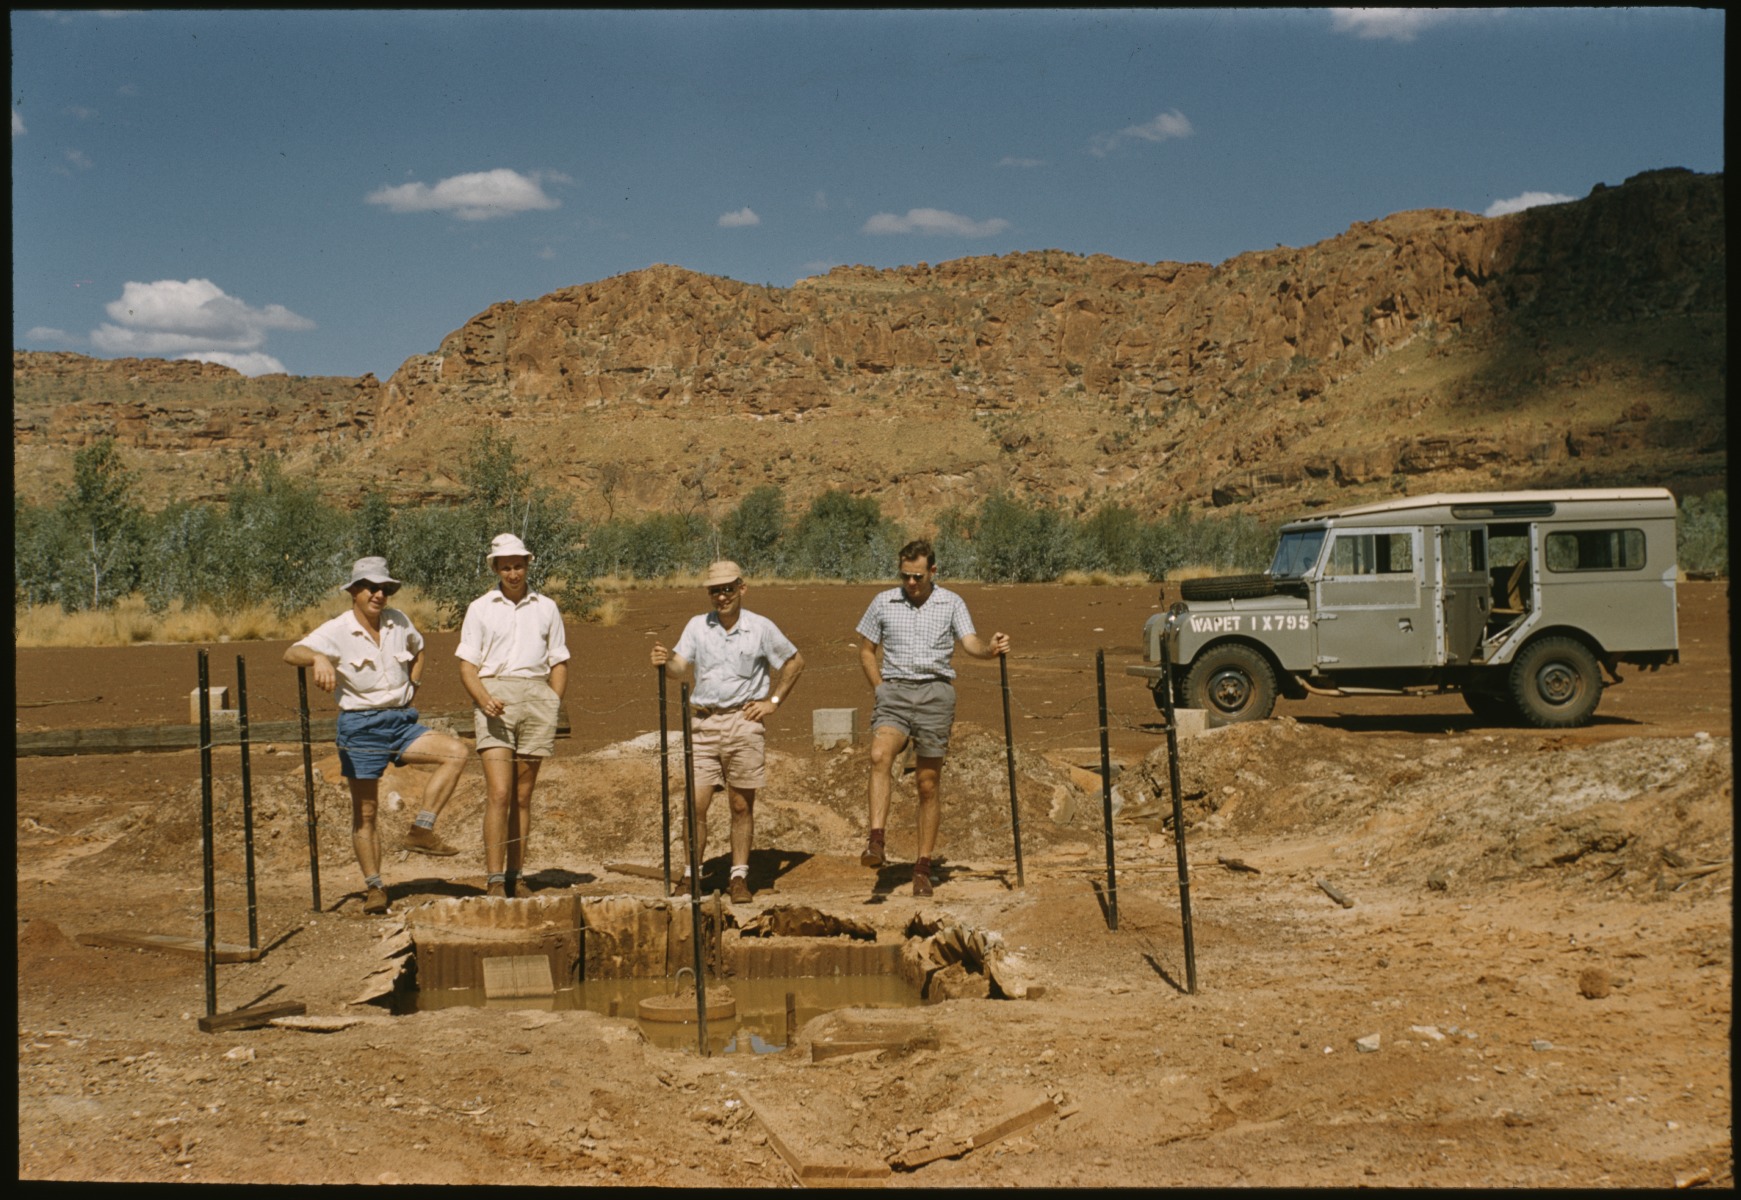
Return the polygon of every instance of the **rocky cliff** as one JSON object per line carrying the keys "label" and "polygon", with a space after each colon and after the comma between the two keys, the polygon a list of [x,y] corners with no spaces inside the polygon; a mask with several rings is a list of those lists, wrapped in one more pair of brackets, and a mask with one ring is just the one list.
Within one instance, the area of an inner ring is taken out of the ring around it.
{"label": "rocky cliff", "polygon": [[54,488],[74,447],[112,433],[157,496],[216,494],[245,453],[277,452],[293,472],[319,470],[340,483],[376,478],[408,504],[453,495],[458,451],[486,422],[508,432],[540,474],[601,516],[676,507],[720,513],[758,484],[779,483],[793,505],[832,485],[880,498],[886,510],[914,523],[1000,487],[1085,508],[1109,499],[1145,506],[1246,504],[1263,516],[1405,491],[1650,482],[1697,492],[1725,475],[1726,251],[1722,176],[1652,171],[1577,201],[1494,219],[1433,209],[1362,223],[1318,245],[1246,253],[1219,265],[1128,262],[1045,251],[890,269],[843,267],[785,289],[757,287],[664,265],[486,310],[387,379],[244,378],[219,366],[15,353],[15,468],[26,496]]}

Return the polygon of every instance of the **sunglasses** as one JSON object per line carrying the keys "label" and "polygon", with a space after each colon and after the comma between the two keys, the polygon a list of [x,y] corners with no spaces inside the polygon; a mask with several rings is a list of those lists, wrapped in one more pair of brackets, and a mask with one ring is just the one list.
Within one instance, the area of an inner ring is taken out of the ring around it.
{"label": "sunglasses", "polygon": [[356,585],[358,590],[365,593],[379,593],[389,596],[393,595],[398,589],[398,584],[375,583],[367,581],[361,581]]}
{"label": "sunglasses", "polygon": [[926,573],[907,573],[901,572],[898,577],[903,581],[914,583],[921,582],[927,577]]}
{"label": "sunglasses", "polygon": [[734,594],[738,589],[738,583],[709,586],[707,590],[710,596],[720,596]]}

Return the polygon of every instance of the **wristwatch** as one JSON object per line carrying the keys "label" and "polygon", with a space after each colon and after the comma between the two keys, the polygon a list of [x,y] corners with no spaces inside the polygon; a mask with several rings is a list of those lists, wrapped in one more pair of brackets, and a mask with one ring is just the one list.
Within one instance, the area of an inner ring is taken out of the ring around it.
{"label": "wristwatch", "polygon": [[777,707],[781,701],[779,696],[773,694],[769,699],[772,704]]}

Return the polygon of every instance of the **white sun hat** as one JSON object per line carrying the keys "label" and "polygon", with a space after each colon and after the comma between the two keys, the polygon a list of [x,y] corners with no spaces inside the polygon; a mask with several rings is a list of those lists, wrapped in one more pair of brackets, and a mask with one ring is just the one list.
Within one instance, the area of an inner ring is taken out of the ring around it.
{"label": "white sun hat", "polygon": [[518,536],[510,533],[501,533],[493,539],[486,557],[487,563],[493,568],[494,560],[499,557],[525,556],[529,563],[534,557]]}

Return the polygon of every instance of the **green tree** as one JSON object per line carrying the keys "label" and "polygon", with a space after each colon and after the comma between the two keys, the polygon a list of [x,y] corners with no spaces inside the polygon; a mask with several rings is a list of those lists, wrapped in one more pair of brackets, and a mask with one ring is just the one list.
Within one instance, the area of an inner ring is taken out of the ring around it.
{"label": "green tree", "polygon": [[974,540],[978,579],[1001,582],[1034,582],[1055,579],[1079,560],[1078,536],[1072,519],[1050,505],[1029,506],[1001,492],[984,499],[975,524]]}
{"label": "green tree", "polygon": [[762,485],[746,495],[736,508],[721,520],[719,530],[720,554],[735,561],[749,574],[762,574],[775,572],[779,565],[779,544],[785,532],[785,512],[783,492],[776,485]]}
{"label": "green tree", "polygon": [[62,523],[64,555],[55,590],[65,611],[106,608],[135,589],[139,582],[143,551],[143,511],[133,499],[133,476],[124,466],[113,438],[105,438],[75,453],[73,489],[63,506]]}
{"label": "green tree", "polygon": [[394,538],[392,506],[378,489],[370,488],[364,495],[362,502],[353,517],[350,544],[350,548],[353,558],[372,556],[392,557]]}
{"label": "green tree", "polygon": [[816,498],[790,531],[785,561],[788,567],[800,575],[853,581],[883,577],[892,573],[903,534],[896,524],[884,517],[875,498],[860,498],[840,489],[829,489]]}
{"label": "green tree", "polygon": [[1677,561],[1683,570],[1727,576],[1727,526],[1726,491],[1719,489],[1700,496],[1682,498],[1677,515]]}
{"label": "green tree", "polygon": [[1143,523],[1135,510],[1125,505],[1106,503],[1081,525],[1081,569],[1126,573],[1140,569]]}

